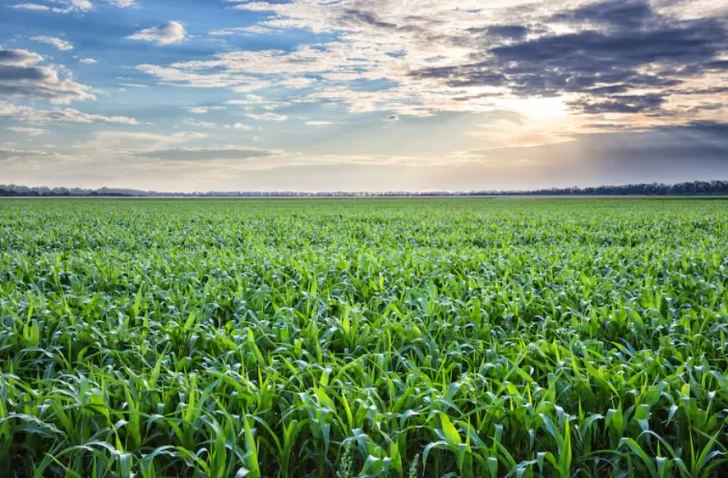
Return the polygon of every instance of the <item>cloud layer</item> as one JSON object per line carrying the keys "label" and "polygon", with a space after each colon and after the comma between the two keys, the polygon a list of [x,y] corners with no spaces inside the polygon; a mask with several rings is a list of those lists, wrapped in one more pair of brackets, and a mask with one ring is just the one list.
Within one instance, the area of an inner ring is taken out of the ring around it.
{"label": "cloud layer", "polygon": [[210,149],[202,148],[177,148],[147,151],[135,154],[137,157],[141,157],[172,161],[201,161],[224,160],[245,160],[253,158],[263,158],[275,155],[275,152],[264,150],[245,148],[227,147]]}
{"label": "cloud layer", "polygon": [[[210,31],[212,38],[300,30],[338,35],[336,40],[315,44],[301,44],[291,50],[242,50],[219,53],[207,60],[179,61],[164,65],[142,64],[137,69],[165,83],[198,88],[228,88],[237,92],[255,92],[281,85],[298,91],[295,101],[344,104],[354,113],[381,111],[401,115],[424,116],[445,112],[490,112],[515,98],[560,97],[574,114],[620,114],[643,126],[646,115],[664,114],[664,118],[682,116],[685,122],[708,102],[703,115],[714,118],[716,93],[697,88],[703,83],[719,84],[728,69],[726,21],[717,16],[684,18],[669,8],[643,0],[605,0],[594,2],[570,2],[568,8],[555,1],[543,6],[515,0],[498,2],[485,9],[479,1],[448,2],[429,0],[418,2],[293,0],[287,3],[232,1],[235,9],[269,16],[252,27]],[[379,83],[376,88],[363,88],[365,82]]]}

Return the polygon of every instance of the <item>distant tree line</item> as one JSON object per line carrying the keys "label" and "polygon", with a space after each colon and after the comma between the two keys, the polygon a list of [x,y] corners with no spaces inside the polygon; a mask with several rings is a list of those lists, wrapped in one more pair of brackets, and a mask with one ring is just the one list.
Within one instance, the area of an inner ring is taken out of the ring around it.
{"label": "distant tree line", "polygon": [[517,191],[484,191],[456,192],[437,191],[433,192],[409,192],[405,191],[379,192],[304,192],[281,191],[249,192],[242,191],[236,192],[217,191],[185,193],[146,191],[132,189],[104,188],[99,189],[32,187],[11,184],[7,185],[0,184],[0,197],[254,197],[399,197],[452,196],[703,196],[728,195],[728,181],[697,181],[672,184],[659,183],[612,186],[557,188]]}

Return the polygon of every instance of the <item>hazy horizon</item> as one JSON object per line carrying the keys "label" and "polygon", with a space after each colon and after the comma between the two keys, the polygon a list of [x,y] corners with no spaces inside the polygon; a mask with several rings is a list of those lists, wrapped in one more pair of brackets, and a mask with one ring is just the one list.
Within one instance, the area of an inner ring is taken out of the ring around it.
{"label": "hazy horizon", "polygon": [[307,0],[269,1],[225,0],[164,2],[160,0],[8,0],[0,8],[0,183],[55,187],[124,188],[170,192],[217,191],[430,191],[515,190],[728,179],[728,0],[571,0],[565,1],[495,0],[482,7],[482,0]]}
{"label": "hazy horizon", "polygon": [[[284,198],[286,194],[343,194],[370,194],[374,197],[390,194],[418,195],[431,193],[436,194],[452,194],[456,195],[460,193],[464,195],[479,193],[527,193],[551,190],[563,191],[573,188],[587,189],[592,188],[615,188],[656,184],[663,186],[676,186],[700,182],[709,182],[728,183],[728,179],[722,178],[702,180],[689,180],[678,182],[661,182],[657,181],[643,182],[632,182],[583,185],[569,185],[557,187],[550,186],[537,188],[503,189],[486,188],[476,189],[432,189],[386,190],[326,189],[327,190],[303,189],[273,189],[205,190],[193,190],[185,191],[170,189],[140,189],[132,187],[102,185],[97,187],[59,186],[49,186],[45,184],[32,185],[11,183],[7,184],[0,183],[0,187],[7,186],[26,187],[32,189],[48,188],[52,190],[57,188],[78,189],[85,191],[129,191],[165,194],[213,194],[217,193],[224,194],[271,194],[280,193]],[[704,192],[696,194],[711,195],[715,193]],[[4,197],[0,188],[0,198]],[[620,194],[609,194],[616,196]],[[650,195],[660,195],[654,193]],[[278,197],[274,195],[270,197]]]}

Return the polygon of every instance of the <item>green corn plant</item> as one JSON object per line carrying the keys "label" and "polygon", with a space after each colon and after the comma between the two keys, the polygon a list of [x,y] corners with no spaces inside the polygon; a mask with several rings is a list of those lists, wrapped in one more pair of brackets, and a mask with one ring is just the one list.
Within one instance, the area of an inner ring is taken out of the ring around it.
{"label": "green corn plant", "polygon": [[400,200],[100,201],[0,201],[0,476],[75,477],[130,476],[299,477],[351,476],[372,477],[470,476],[474,477],[599,476],[712,477],[728,474],[725,426],[728,419],[728,212],[722,201],[597,199],[507,201],[453,198]]}

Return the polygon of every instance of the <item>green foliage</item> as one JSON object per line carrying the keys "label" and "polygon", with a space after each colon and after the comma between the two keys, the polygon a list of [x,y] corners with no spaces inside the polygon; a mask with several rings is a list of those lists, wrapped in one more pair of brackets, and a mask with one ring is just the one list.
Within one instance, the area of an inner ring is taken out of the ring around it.
{"label": "green foliage", "polygon": [[336,478],[354,478],[353,465],[353,461],[351,451],[351,441],[347,441],[343,451],[343,453],[340,457],[340,461],[338,469],[336,474]]}
{"label": "green foliage", "polygon": [[601,200],[372,199],[366,200],[0,200],[0,476],[97,477],[356,477],[727,476],[728,431],[728,203],[721,200]]}

